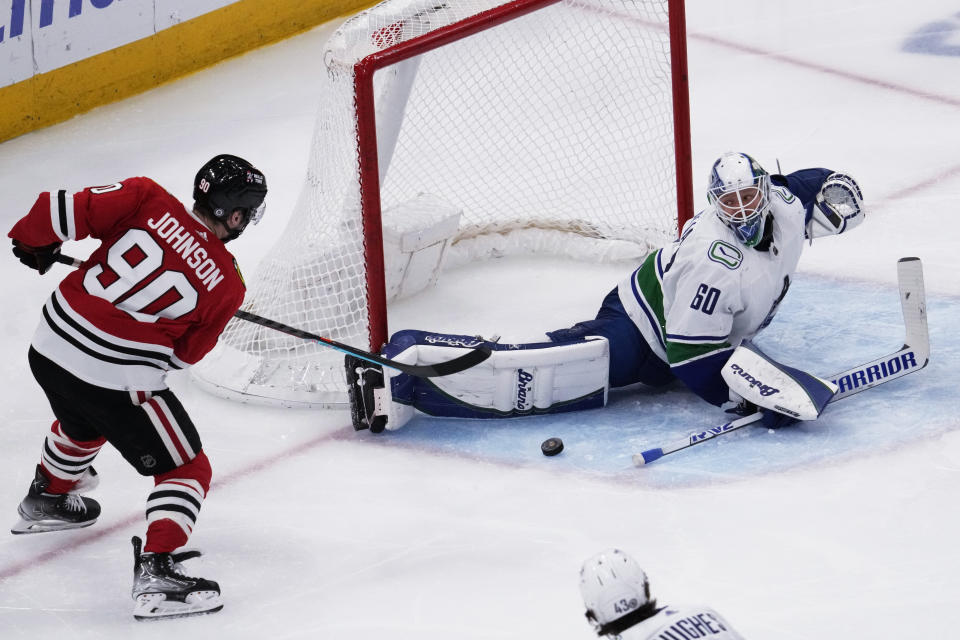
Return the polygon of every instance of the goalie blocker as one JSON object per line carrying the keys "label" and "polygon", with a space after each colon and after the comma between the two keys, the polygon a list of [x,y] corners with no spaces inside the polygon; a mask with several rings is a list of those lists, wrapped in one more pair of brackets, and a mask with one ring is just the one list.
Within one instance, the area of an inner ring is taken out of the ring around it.
{"label": "goalie blocker", "polygon": [[836,384],[800,370],[778,363],[759,350],[755,345],[747,341],[736,348],[720,373],[732,392],[745,401],[765,411],[772,411],[796,420],[816,420],[839,389]]}

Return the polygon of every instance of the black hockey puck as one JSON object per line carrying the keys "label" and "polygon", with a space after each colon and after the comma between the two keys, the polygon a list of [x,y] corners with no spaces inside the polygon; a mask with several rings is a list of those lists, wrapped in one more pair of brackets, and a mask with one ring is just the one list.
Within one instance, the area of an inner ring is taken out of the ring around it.
{"label": "black hockey puck", "polygon": [[559,438],[553,437],[545,440],[541,445],[541,450],[544,456],[554,456],[563,451],[564,446],[562,440]]}

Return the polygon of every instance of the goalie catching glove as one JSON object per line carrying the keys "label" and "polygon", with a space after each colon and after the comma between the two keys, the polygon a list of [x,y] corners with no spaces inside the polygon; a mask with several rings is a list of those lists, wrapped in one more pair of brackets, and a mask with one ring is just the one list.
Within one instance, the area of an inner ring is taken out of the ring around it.
{"label": "goalie catching glove", "polygon": [[830,235],[838,235],[860,224],[864,219],[862,191],[856,181],[850,176],[840,173],[832,173],[827,178],[816,195],[807,224],[806,234],[809,239]]}

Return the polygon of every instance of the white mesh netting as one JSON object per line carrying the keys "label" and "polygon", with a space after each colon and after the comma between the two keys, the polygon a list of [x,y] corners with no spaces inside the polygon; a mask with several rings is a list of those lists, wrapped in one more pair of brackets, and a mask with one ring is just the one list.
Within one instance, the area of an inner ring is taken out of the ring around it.
{"label": "white mesh netting", "polygon": [[[677,213],[667,0],[563,0],[376,72],[375,81],[382,210],[423,193],[436,194],[462,210],[461,224],[447,261],[459,264],[481,257],[541,251],[597,260],[635,259],[676,236]],[[305,183],[285,233],[260,265],[251,283],[243,309],[339,341],[369,350],[368,308],[354,90],[354,65],[372,53],[443,30],[501,5],[524,6],[499,0],[389,0],[348,20],[330,39],[325,56],[324,86]],[[341,352],[236,319],[229,324],[216,349],[194,369],[194,377],[211,391],[232,397],[297,405],[335,405],[346,401]]]}

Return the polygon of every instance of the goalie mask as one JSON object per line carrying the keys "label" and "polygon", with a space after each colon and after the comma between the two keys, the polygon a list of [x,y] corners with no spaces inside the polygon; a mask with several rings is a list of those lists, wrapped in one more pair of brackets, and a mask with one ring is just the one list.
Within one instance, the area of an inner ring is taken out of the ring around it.
{"label": "goalie mask", "polygon": [[595,555],[584,562],[580,572],[580,590],[586,610],[586,617],[601,636],[609,631],[612,623],[630,614],[642,609],[646,610],[655,608],[655,602],[650,599],[649,586],[646,574],[634,559],[618,549],[611,549]]}
{"label": "goalie mask", "polygon": [[194,207],[224,223],[235,210],[241,210],[244,219],[239,226],[231,230],[225,242],[239,236],[250,222],[257,224],[262,217],[265,209],[264,201],[267,191],[265,176],[249,162],[237,156],[221,154],[208,161],[196,174],[193,195],[195,202]]}
{"label": "goalie mask", "polygon": [[711,171],[708,189],[708,201],[715,206],[716,213],[722,222],[735,233],[739,241],[749,247],[757,246],[762,236],[764,223],[770,204],[769,195],[770,175],[751,157],[742,153],[726,153],[715,162]]}

